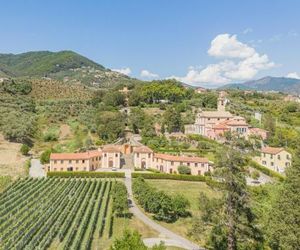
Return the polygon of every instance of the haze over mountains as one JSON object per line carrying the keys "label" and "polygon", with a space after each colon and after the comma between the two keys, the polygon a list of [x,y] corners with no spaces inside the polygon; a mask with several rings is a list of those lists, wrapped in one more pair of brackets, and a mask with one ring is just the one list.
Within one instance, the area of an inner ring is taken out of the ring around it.
{"label": "haze over mountains", "polygon": [[[126,84],[131,83],[142,82],[142,81],[111,70],[87,58],[72,51],[61,51],[57,52],[43,51],[36,51],[19,54],[0,54],[0,77],[29,77],[38,78],[45,77],[66,82],[67,83],[82,83],[86,85],[101,87],[112,87],[120,83]],[[236,89],[264,91],[277,91],[294,94],[300,94],[300,79],[296,79],[283,77],[274,77],[268,76],[257,80],[253,80],[242,83],[235,83],[222,86],[221,89]],[[182,83],[188,87],[189,85]]]}
{"label": "haze over mountains", "polygon": [[274,77],[268,76],[263,78],[256,80],[247,81],[243,83],[228,84],[221,87],[223,89],[237,89],[248,90],[267,91],[276,91],[293,94],[300,94],[300,79],[289,78],[285,77]]}

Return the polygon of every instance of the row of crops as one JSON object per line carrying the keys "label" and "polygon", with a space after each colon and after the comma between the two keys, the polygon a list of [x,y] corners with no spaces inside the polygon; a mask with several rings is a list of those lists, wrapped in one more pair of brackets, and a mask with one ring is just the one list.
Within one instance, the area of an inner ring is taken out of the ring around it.
{"label": "row of crops", "polygon": [[92,249],[92,244],[94,239],[102,239],[104,231],[108,232],[106,237],[112,237],[113,217],[111,191],[115,185],[116,181],[111,179],[103,179],[89,178],[83,179],[67,178],[49,178],[37,179],[27,178],[17,182],[0,195],[0,249],[48,249],[55,242],[57,248],[66,250],[71,249]]}

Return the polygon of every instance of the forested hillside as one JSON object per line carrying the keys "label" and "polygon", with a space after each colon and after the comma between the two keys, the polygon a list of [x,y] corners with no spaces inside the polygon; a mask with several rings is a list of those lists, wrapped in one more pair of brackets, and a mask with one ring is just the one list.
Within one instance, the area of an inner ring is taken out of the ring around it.
{"label": "forested hillside", "polygon": [[112,71],[97,63],[96,63],[89,59],[72,51],[61,51],[57,52],[43,51],[37,51],[35,52],[30,52],[19,54],[0,54],[0,77],[28,77],[39,78],[44,77],[59,80],[70,83],[82,83],[86,85],[91,85],[99,87],[113,87],[121,82],[129,84],[130,83],[138,82],[138,80],[130,78],[128,76]]}

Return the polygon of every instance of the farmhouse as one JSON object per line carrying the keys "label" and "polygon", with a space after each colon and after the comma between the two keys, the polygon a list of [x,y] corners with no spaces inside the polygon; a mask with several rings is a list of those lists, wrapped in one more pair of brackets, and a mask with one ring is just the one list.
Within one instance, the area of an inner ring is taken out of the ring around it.
{"label": "farmhouse", "polygon": [[272,170],[281,173],[285,172],[285,168],[290,166],[292,158],[291,159],[291,154],[288,152],[283,148],[267,147],[265,147],[261,149],[261,153],[260,157],[257,157],[253,159],[258,162],[260,164]]}
{"label": "farmhouse", "polygon": [[90,151],[82,153],[52,153],[50,157],[50,165],[48,169],[48,171],[92,171],[100,167],[101,158],[102,152],[99,150],[92,150],[94,151]]}

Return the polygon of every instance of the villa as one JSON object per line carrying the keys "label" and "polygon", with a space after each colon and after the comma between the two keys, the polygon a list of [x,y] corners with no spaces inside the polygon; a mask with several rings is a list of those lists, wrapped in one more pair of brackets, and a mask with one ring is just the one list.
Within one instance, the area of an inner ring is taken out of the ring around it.
{"label": "villa", "polygon": [[265,147],[261,149],[261,153],[260,157],[258,157],[254,158],[255,161],[264,166],[272,170],[280,173],[284,173],[286,168],[290,166],[291,164],[292,159],[291,154],[283,148],[269,147]]}
{"label": "villa", "polygon": [[119,141],[115,144],[105,145],[97,150],[90,151],[83,153],[52,153],[50,156],[50,165],[47,170],[50,171],[92,171],[104,169],[136,168],[141,169],[156,169],[165,173],[178,173],[178,166],[184,165],[190,167],[192,175],[201,175],[212,170],[212,164],[207,158],[184,156],[178,156],[167,154],[161,154],[155,153],[148,147],[132,139],[128,142]]}
{"label": "villa", "polygon": [[247,139],[252,135],[261,137],[264,141],[267,137],[267,131],[259,128],[251,128],[244,117],[234,115],[229,112],[225,109],[228,100],[226,97],[226,92],[221,92],[218,99],[218,106],[216,111],[200,111],[196,116],[195,123],[191,124],[185,125],[185,134],[196,134],[201,135],[208,138],[219,141],[224,141],[224,136],[226,132],[230,132],[237,135],[244,137]]}

